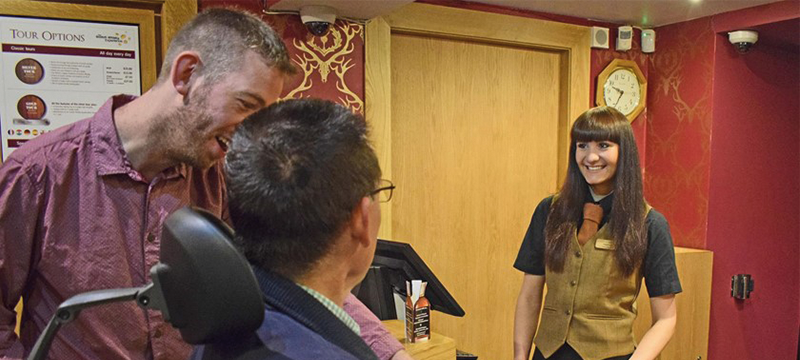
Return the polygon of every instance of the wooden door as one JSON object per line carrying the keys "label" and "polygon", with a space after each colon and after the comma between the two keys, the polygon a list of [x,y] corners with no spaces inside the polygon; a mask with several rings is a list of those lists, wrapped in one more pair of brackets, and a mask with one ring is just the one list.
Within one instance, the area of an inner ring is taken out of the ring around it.
{"label": "wooden door", "polygon": [[458,348],[488,359],[512,358],[514,306],[523,274],[511,267],[535,206],[543,197],[555,192],[566,167],[567,130],[571,120],[588,107],[588,30],[583,27],[427,5],[412,4],[367,26],[367,119],[371,124],[385,177],[392,179],[398,187],[392,202],[385,206],[381,237],[411,243],[468,314],[463,319],[433,312],[431,329],[454,339]]}

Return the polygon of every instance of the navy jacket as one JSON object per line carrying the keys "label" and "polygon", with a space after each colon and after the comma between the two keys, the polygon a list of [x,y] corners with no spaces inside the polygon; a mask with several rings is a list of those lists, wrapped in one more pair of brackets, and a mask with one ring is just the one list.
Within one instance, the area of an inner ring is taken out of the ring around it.
{"label": "navy jacket", "polygon": [[271,360],[319,360],[323,359],[362,360],[377,360],[376,356],[358,335],[357,335],[318,301],[293,282],[276,274],[259,269],[254,270],[266,303],[265,318],[260,328],[249,337],[197,347],[191,359],[196,360],[234,359]]}

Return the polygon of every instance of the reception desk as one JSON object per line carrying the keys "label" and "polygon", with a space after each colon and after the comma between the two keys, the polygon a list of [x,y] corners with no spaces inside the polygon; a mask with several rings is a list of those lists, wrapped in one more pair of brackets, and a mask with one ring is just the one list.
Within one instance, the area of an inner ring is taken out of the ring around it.
{"label": "reception desk", "polygon": [[[677,312],[677,326],[671,340],[660,355],[660,360],[708,359],[708,347],[713,257],[713,253],[707,250],[675,247],[675,254],[676,264],[683,291],[675,297]],[[643,288],[637,301],[638,315],[634,323],[634,334],[638,342],[652,324],[650,301],[644,283]]]}
{"label": "reception desk", "polygon": [[456,359],[456,346],[454,340],[434,332],[431,332],[430,340],[425,342],[411,343],[405,341],[405,330],[404,323],[399,320],[387,320],[382,323],[392,334],[396,338],[403,344],[407,352],[416,360],[452,360]]}

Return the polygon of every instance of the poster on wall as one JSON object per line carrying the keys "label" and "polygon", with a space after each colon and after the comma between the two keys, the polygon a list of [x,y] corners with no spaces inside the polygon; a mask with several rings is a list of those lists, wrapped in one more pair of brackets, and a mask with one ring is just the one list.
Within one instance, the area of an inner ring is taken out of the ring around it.
{"label": "poster on wall", "polygon": [[12,151],[31,139],[70,123],[92,116],[109,97],[119,94],[141,95],[141,82],[138,26],[95,22],[0,16],[0,42],[2,49],[0,56],[0,127],[2,138],[2,156],[3,162]]}

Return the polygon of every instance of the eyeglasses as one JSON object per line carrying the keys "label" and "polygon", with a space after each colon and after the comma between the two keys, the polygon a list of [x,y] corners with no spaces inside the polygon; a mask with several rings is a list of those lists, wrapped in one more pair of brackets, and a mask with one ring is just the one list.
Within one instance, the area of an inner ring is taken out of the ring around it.
{"label": "eyeglasses", "polygon": [[380,186],[376,189],[370,192],[368,196],[373,197],[377,194],[378,196],[377,198],[379,202],[384,203],[388,202],[392,199],[393,191],[396,187],[391,181],[384,179],[380,179]]}

